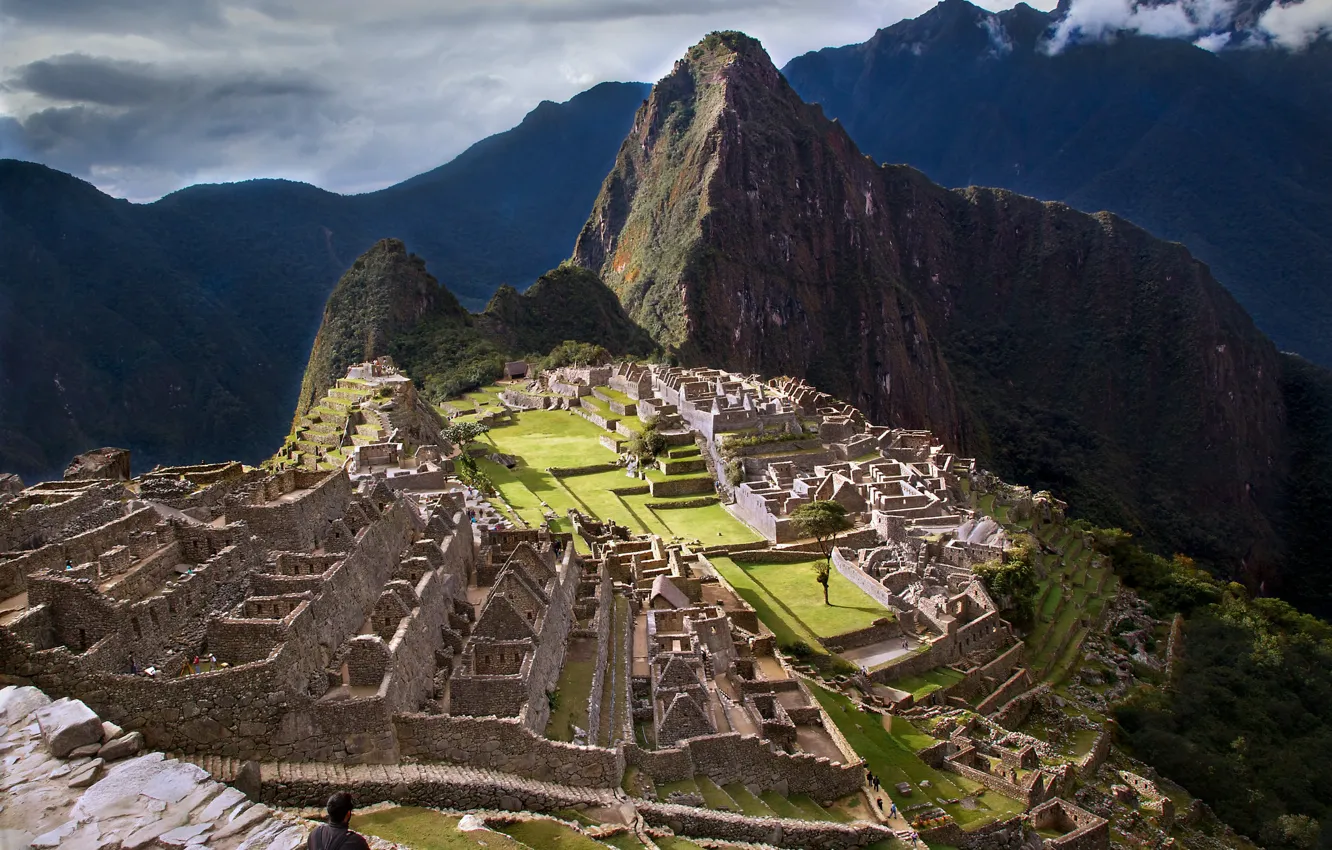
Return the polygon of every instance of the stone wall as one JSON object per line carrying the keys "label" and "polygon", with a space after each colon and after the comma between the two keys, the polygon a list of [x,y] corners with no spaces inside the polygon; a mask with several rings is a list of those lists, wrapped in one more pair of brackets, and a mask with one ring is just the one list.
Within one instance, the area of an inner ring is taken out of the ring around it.
{"label": "stone wall", "polygon": [[556,478],[569,477],[602,473],[615,471],[623,469],[618,463],[604,463],[570,468],[550,467],[546,471]]}
{"label": "stone wall", "polygon": [[481,809],[548,812],[580,805],[606,806],[616,803],[616,798],[607,791],[573,787],[474,770],[436,769],[428,765],[399,765],[382,768],[317,771],[315,775],[291,772],[263,782],[259,793],[264,802],[275,806],[322,809],[329,796],[336,791],[347,790],[353,794],[359,807],[384,802],[437,808],[444,800],[454,809],[465,811]]}
{"label": "stone wall", "polygon": [[695,478],[680,478],[657,481],[649,480],[650,491],[653,498],[665,498],[681,496],[696,495],[706,493],[715,493],[716,487],[712,479],[708,477],[699,477]]}
{"label": "stone wall", "polygon": [[124,513],[123,503],[114,500],[116,496],[125,492],[119,484],[92,486],[66,499],[48,504],[30,504],[23,494],[0,510],[4,520],[0,525],[0,552],[6,552],[40,548],[50,542],[109,523]]}
{"label": "stone wall", "polygon": [[861,569],[857,563],[846,554],[851,551],[838,546],[833,549],[832,558],[833,565],[842,576],[847,579],[884,607],[891,611],[897,610],[900,606],[886,588],[878,581]]}
{"label": "stone wall", "polygon": [[1061,837],[1045,839],[1045,846],[1054,850],[1106,850],[1109,846],[1109,822],[1061,799],[1054,799],[1032,809],[1030,813],[1030,821],[1033,827],[1039,830],[1056,830],[1066,832]]}
{"label": "stone wall", "polygon": [[556,688],[563,665],[569,632],[572,625],[574,604],[582,573],[582,566],[573,546],[567,546],[558,567],[558,575],[543,622],[540,639],[535,651],[527,687],[527,707],[523,715],[530,729],[539,734],[545,729],[549,719],[550,709],[546,694]]}
{"label": "stone wall", "polygon": [[1110,729],[1102,729],[1098,734],[1089,752],[1077,761],[1077,774],[1082,780],[1087,781],[1093,777],[1108,757],[1111,749],[1112,737]]}
{"label": "stone wall", "polygon": [[988,714],[996,710],[1006,702],[1029,689],[1033,684],[1029,672],[1025,668],[1019,670],[1003,683],[993,692],[977,705],[976,711],[981,714]]}
{"label": "stone wall", "polygon": [[[357,634],[384,584],[392,577],[400,554],[426,524],[409,504],[396,502],[363,533],[353,552],[331,572],[321,595],[300,605],[287,622],[286,639],[263,659],[184,677],[174,677],[172,669],[157,678],[122,673],[124,657],[104,648],[113,643],[112,634],[81,656],[60,647],[35,652],[26,658],[27,670],[14,671],[32,677],[49,693],[80,697],[102,716],[131,731],[142,731],[150,747],[192,753],[277,760],[386,760],[396,756],[388,706],[381,701],[344,701],[333,710],[315,705],[328,686],[324,663],[348,636]],[[197,569],[193,581],[206,574]]]}
{"label": "stone wall", "polygon": [[864,785],[865,770],[862,763],[838,764],[823,758],[803,753],[790,754],[776,750],[770,744],[755,736],[725,733],[689,739],[681,746],[688,751],[694,768],[693,773],[706,775],[719,785],[740,782],[766,790],[774,789],[791,794],[807,794],[820,802],[830,802],[856,792]]}
{"label": "stone wall", "polygon": [[[298,489],[311,488],[309,492],[289,501],[277,501],[281,493],[265,492],[269,499],[263,503],[230,506],[226,510],[227,521],[244,521],[253,533],[265,541],[271,548],[299,551],[312,551],[322,543],[330,525],[341,517],[352,494],[352,486],[345,472],[340,470],[323,476],[313,483],[304,477],[293,480]],[[287,471],[294,475],[296,471]]]}
{"label": "stone wall", "polygon": [[849,824],[768,817],[753,817],[680,805],[636,801],[636,809],[650,825],[669,828],[678,835],[816,850],[839,850],[862,847],[894,837],[893,831],[884,826],[863,822]]}
{"label": "stone wall", "polygon": [[[133,533],[151,531],[162,518],[152,507],[145,507],[122,517],[120,503],[116,503],[117,515],[106,523],[87,531],[18,555],[0,563],[0,599],[24,592],[27,588],[27,576],[43,570],[62,571],[67,558],[76,565],[96,561],[99,556],[123,541]],[[28,510],[45,510],[44,506]]]}
{"label": "stone wall", "polygon": [[608,569],[602,568],[597,593],[597,610],[595,628],[597,644],[596,665],[588,701],[588,732],[600,729],[600,721],[601,707],[607,672],[609,668],[611,629],[614,602],[611,577]]}
{"label": "stone wall", "polygon": [[534,732],[519,718],[473,717],[446,715],[403,714],[394,718],[400,752],[405,757],[418,760],[443,760],[502,771],[524,777],[576,786],[618,788],[623,778],[626,756],[618,750],[552,741]]}
{"label": "stone wall", "polygon": [[829,651],[840,652],[856,649],[902,636],[901,624],[894,618],[886,616],[870,626],[819,640]]}

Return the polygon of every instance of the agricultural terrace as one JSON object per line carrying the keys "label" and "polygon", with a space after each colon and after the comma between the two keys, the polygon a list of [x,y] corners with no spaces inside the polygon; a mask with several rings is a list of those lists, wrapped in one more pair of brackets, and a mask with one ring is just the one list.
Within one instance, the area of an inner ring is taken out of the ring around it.
{"label": "agricultural terrace", "polygon": [[[617,455],[598,441],[605,431],[587,420],[568,411],[540,410],[515,413],[515,424],[494,426],[482,439],[497,452],[519,459],[512,470],[485,458],[479,463],[511,508],[533,528],[543,523],[543,502],[560,517],[553,525],[567,532],[567,510],[575,509],[603,520],[612,519],[638,533],[652,533],[669,540],[679,537],[711,545],[754,542],[762,538],[716,503],[687,507],[678,506],[698,501],[698,497],[654,498],[646,492],[646,482],[626,475],[622,469],[557,477],[546,470],[550,468],[573,469],[615,463]],[[696,474],[669,476],[654,470],[652,474],[664,478],[694,478]]]}

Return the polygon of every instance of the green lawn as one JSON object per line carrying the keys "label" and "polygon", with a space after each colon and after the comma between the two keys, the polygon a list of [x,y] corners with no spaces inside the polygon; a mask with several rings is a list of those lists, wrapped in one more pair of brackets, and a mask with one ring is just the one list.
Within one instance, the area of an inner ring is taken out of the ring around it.
{"label": "green lawn", "polygon": [[495,427],[483,438],[498,447],[500,451],[524,458],[529,466],[543,470],[548,467],[577,467],[613,461],[615,456],[611,451],[600,445],[598,438],[605,431],[570,411],[541,411],[519,412],[515,424]]}
{"label": "green lawn", "polygon": [[483,847],[492,850],[520,850],[520,845],[500,833],[488,831],[460,832],[457,828],[460,817],[428,809],[412,807],[398,807],[364,815],[357,814],[352,817],[353,830],[421,850],[476,850]]}
{"label": "green lawn", "polygon": [[563,411],[526,411],[518,414],[516,424],[495,427],[482,438],[500,452],[520,458],[519,465],[511,470],[484,459],[478,462],[508,502],[529,525],[536,526],[542,522],[542,499],[563,518],[571,507],[602,519],[612,519],[641,533],[654,533],[668,539],[679,536],[709,544],[753,542],[762,538],[718,505],[655,511],[647,507],[648,502],[670,501],[652,498],[649,494],[620,497],[611,490],[646,484],[640,480],[628,478],[621,470],[557,479],[545,471],[547,467],[574,468],[614,462],[616,455],[597,441],[604,431],[579,416]]}
{"label": "green lawn", "polygon": [[572,741],[574,724],[586,730],[588,726],[588,704],[596,664],[595,660],[582,661],[566,661],[557,685],[559,703],[551,713],[545,733],[547,738],[567,742]]}
{"label": "green lawn", "polygon": [[[737,562],[728,557],[720,556],[712,559],[717,569],[740,591],[740,573],[749,579],[749,584],[760,589],[767,598],[767,607],[773,614],[786,620],[787,630],[797,634],[804,632],[819,637],[829,637],[869,626],[877,619],[892,616],[891,612],[876,602],[835,570],[830,574],[829,604],[824,604],[822,588],[815,578],[815,565],[820,559],[791,563]],[[776,633],[778,629],[769,621],[768,626]]]}
{"label": "green lawn", "polygon": [[626,394],[608,387],[594,387],[594,392],[598,392],[603,395],[612,400],[623,405],[636,405],[637,401]]}
{"label": "green lawn", "polygon": [[543,850],[605,850],[605,845],[586,836],[561,823],[551,820],[531,820],[514,823],[501,828],[503,832],[531,848],[543,848]]}
{"label": "green lawn", "polygon": [[[1022,805],[1018,802],[987,790],[977,799],[978,808],[968,811],[959,804],[945,804],[937,801],[944,798],[964,798],[982,790],[981,786],[953,773],[935,770],[920,760],[915,754],[924,735],[908,724],[901,726],[901,721],[894,719],[892,734],[886,729],[879,714],[860,711],[844,696],[812,684],[811,690],[856,752],[866,761],[869,769],[880,777],[887,792],[900,807],[929,800],[935,802],[952,816],[964,829],[1022,813]],[[910,782],[914,790],[911,797],[900,797],[893,786],[902,781]],[[919,787],[921,780],[929,780],[932,786],[926,790]]]}
{"label": "green lawn", "polygon": [[912,693],[917,700],[922,699],[935,691],[951,686],[965,677],[962,673],[948,668],[937,668],[924,674],[906,677],[890,683],[891,687]]}

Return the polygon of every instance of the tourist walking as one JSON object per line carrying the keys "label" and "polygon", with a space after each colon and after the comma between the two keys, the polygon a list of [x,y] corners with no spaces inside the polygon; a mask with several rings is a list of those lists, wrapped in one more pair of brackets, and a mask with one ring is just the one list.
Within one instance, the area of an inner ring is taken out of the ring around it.
{"label": "tourist walking", "polygon": [[354,805],[352,795],[345,791],[337,791],[327,801],[328,822],[319,826],[310,834],[307,844],[307,850],[369,850],[369,845],[363,837],[350,829],[349,825]]}

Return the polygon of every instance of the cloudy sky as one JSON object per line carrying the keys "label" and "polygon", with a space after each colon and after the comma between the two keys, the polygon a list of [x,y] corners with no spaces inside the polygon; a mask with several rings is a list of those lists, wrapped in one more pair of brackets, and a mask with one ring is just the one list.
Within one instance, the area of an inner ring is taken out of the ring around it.
{"label": "cloudy sky", "polygon": [[[486,135],[509,128],[542,99],[561,101],[602,80],[658,80],[690,45],[713,29],[741,29],[763,40],[777,64],[808,50],[866,40],[876,29],[930,8],[934,0],[249,0],[0,0],[0,156],[35,160],[84,177],[111,194],[136,200],[152,199],[187,184],[263,176],[299,179],[344,193],[372,190],[435,167]],[[1009,0],[995,0],[994,9],[1013,5]]]}
{"label": "cloudy sky", "polygon": [[[192,183],[274,176],[302,180],[336,191],[361,193],[436,167],[484,136],[509,128],[542,99],[561,101],[604,80],[656,81],[691,44],[713,29],[741,29],[761,39],[779,65],[804,51],[866,40],[878,28],[927,10],[935,0],[0,0],[0,156],[36,160],[88,179],[110,194],[145,201]],[[1080,35],[1099,38],[1122,28],[1171,37],[1210,39],[1208,27],[1228,19],[1234,0],[1154,0],[1147,15],[1147,0],[1073,0],[1073,8],[1053,43],[1057,48]],[[1272,38],[1291,44],[1332,27],[1332,0],[1309,0],[1273,15]],[[1017,0],[982,0],[981,5],[996,11]],[[1028,0],[1036,8],[1051,9],[1056,0]]]}

